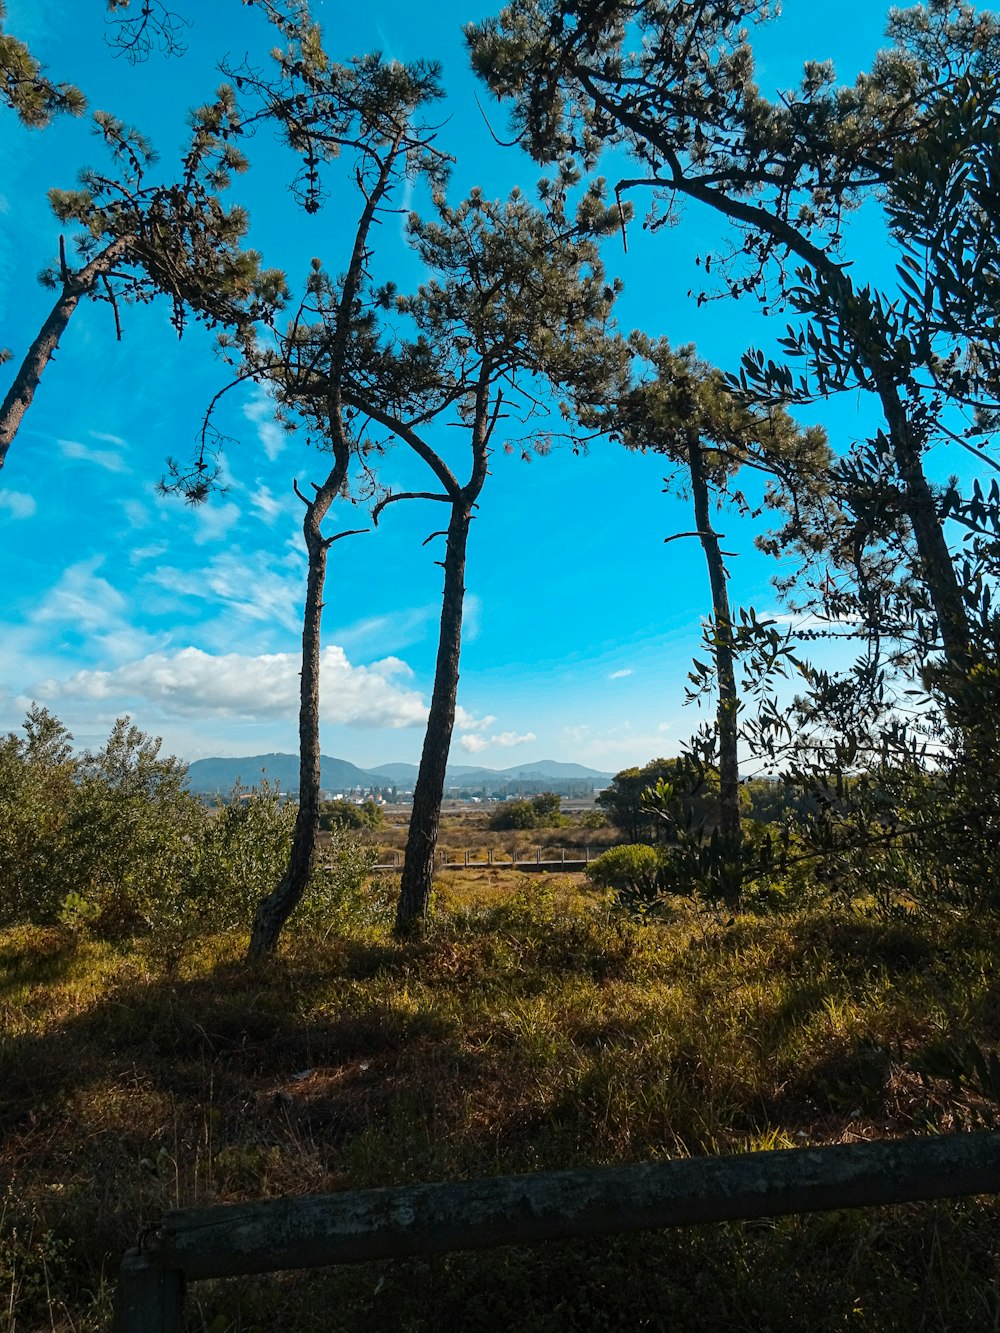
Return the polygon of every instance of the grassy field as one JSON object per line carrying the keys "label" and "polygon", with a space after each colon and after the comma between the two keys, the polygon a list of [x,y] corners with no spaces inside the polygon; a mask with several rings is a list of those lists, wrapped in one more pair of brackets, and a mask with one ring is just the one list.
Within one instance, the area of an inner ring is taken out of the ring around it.
{"label": "grassy field", "polygon": [[[637,924],[571,877],[542,881],[495,872],[453,873],[440,881],[433,928],[423,940],[399,944],[388,931],[391,885],[376,883],[352,920],[326,938],[293,934],[273,966],[248,972],[239,936],[201,939],[169,970],[148,945],[107,945],[39,928],[0,934],[0,1117],[5,1195],[0,1210],[1,1327],[11,1333],[105,1328],[119,1255],[165,1207],[550,1168],[994,1127],[1000,1110],[987,1056],[1000,1033],[1000,982],[995,975],[997,921],[964,917],[880,917],[851,906],[728,920],[683,903],[659,921]],[[192,1286],[190,1328],[225,1330],[994,1329],[1000,1326],[1000,1211],[990,1199],[677,1230],[641,1236]]]}
{"label": "grassy field", "polygon": [[[474,858],[485,859],[491,850],[498,858],[509,858],[513,850],[520,859],[526,857],[541,849],[544,858],[546,850],[589,848],[593,856],[622,841],[619,832],[610,825],[594,828],[586,827],[578,817],[568,816],[566,826],[497,832],[489,829],[490,809],[450,802],[451,809],[446,808],[442,816],[438,848],[447,860],[462,860],[467,850]],[[409,811],[391,807],[381,828],[361,833],[362,840],[377,848],[380,863],[390,864],[394,852],[400,855],[405,847],[409,823]]]}

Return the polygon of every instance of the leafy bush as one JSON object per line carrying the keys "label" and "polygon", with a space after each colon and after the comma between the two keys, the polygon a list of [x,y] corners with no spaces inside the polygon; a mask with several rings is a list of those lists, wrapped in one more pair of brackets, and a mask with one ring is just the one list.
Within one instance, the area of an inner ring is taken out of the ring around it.
{"label": "leafy bush", "polygon": [[343,831],[333,833],[330,846],[319,855],[306,893],[290,922],[293,929],[320,932],[325,936],[348,923],[366,924],[387,916],[387,903],[382,883],[366,889],[376,858],[376,848],[362,844]]}
{"label": "leafy bush", "polygon": [[663,857],[657,850],[644,844],[628,844],[612,848],[602,854],[588,865],[585,872],[587,876],[596,886],[611,889],[624,896],[639,898],[649,902],[659,896]]}
{"label": "leafy bush", "polygon": [[117,720],[103,750],[85,753],[77,762],[73,792],[62,834],[60,868],[69,916],[93,926],[101,935],[112,936],[155,927],[188,911],[188,901],[196,891],[206,814],[199,801],[186,790],[186,766],[173,756],[159,757],[160,739],[149,737],[125,718]]}
{"label": "leafy bush", "polygon": [[[671,841],[674,826],[703,828],[716,822],[718,814],[718,772],[713,768],[693,762],[690,755],[675,759],[657,758],[640,768],[635,767],[620,771],[609,786],[596,797],[596,805],[605,812],[610,822],[633,844],[643,841]],[[673,799],[666,821],[663,812],[651,807],[647,792],[664,783],[671,791]]]}
{"label": "leafy bush", "polygon": [[369,800],[360,805],[343,799],[338,799],[325,802],[321,805],[320,827],[330,832],[339,829],[378,829],[384,824],[384,816],[381,807],[373,801]]}
{"label": "leafy bush", "polygon": [[205,927],[217,929],[247,928],[262,895],[278,881],[287,864],[295,821],[295,806],[280,802],[277,788],[264,781],[249,791],[235,788],[229,802],[207,818],[201,840],[197,891],[189,905],[189,914],[199,919]]}
{"label": "leafy bush", "polygon": [[560,796],[551,792],[542,792],[528,799],[508,800],[498,807],[490,817],[489,828],[493,831],[521,830],[539,828],[561,827],[565,821],[560,812]]}
{"label": "leafy bush", "polygon": [[596,808],[585,812],[580,819],[580,827],[590,830],[596,830],[608,827],[609,822],[605,814]]}
{"label": "leafy bush", "polygon": [[75,762],[71,759],[70,734],[55,717],[33,703],[25,720],[23,739],[10,732],[0,743],[0,926],[29,921],[47,925],[57,920],[66,890],[60,871],[62,832],[73,797]]}
{"label": "leafy bush", "polygon": [[[278,882],[287,864],[296,812],[267,783],[249,792],[237,789],[223,808],[209,812],[186,789],[186,767],[177,758],[160,756],[160,739],[149,737],[126,719],[118,719],[104,748],[72,758],[68,731],[44,710],[33,706],[25,722],[23,738],[13,734],[0,741],[0,925],[62,925],[108,938],[142,934],[152,939],[164,957],[175,962],[190,938],[205,930],[247,929],[260,898]],[[319,864],[298,916],[301,924],[328,927],[357,905],[374,857],[341,831]]]}

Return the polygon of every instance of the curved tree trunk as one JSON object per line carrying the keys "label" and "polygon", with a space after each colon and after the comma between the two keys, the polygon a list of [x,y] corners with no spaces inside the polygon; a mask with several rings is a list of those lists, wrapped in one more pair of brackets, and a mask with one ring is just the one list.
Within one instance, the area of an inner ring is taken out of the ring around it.
{"label": "curved tree trunk", "polygon": [[961,670],[968,666],[970,635],[967,610],[932,490],[924,472],[919,446],[914,439],[910,421],[895,385],[878,383],[878,390],[886,417],[894,457],[904,488],[904,508],[912,528],[920,562],[920,571],[935,612],[945,656],[950,665]]}
{"label": "curved tree trunk", "polygon": [[739,703],[735,676],[733,631],[725,568],[718,538],[711,521],[708,486],[705,475],[701,445],[697,433],[693,431],[688,434],[688,459],[697,529],[708,567],[713,609],[714,655],[718,692],[717,719],[720,784],[720,814],[719,835],[725,860],[724,889],[727,902],[733,903],[740,895],[742,838],[740,820],[737,716]]}
{"label": "curved tree trunk", "polygon": [[348,478],[352,447],[344,422],[341,377],[348,343],[354,301],[363,277],[368,235],[377,210],[385,196],[399,152],[401,131],[382,159],[377,181],[365,198],[365,204],[355,234],[350,265],[343,284],[336,317],[331,379],[327,400],[329,437],[335,464],[311,501],[306,500],[296,485],[296,492],[306,505],[303,530],[309,563],[303,621],[299,722],[300,765],[298,806],[288,866],[276,888],[261,901],[256,914],[247,956],[249,961],[259,960],[275,951],[281,930],[305,892],[313,868],[319,828],[319,807],[321,786],[319,716],[321,623],[328,550],[335,539],[354,534],[350,531],[324,539],[321,526],[333,502],[345,486]]}
{"label": "curved tree trunk", "polygon": [[7,452],[33,399],[43,372],[53,357],[60,339],[81,299],[91,291],[99,278],[110,271],[124,250],[124,241],[119,240],[114,242],[77,273],[69,274],[51,311],[22,361],[13,382],[0,407],[0,469],[4,465]]}
{"label": "curved tree trunk", "polygon": [[275,951],[281,930],[303,896],[313,869],[319,819],[320,765],[319,710],[321,621],[328,550],[329,544],[320,531],[322,517],[315,502],[308,505],[304,526],[309,562],[303,622],[299,725],[300,764],[298,806],[288,866],[275,889],[260,902],[254,922],[247,956],[249,960],[259,959]]}
{"label": "curved tree trunk", "polygon": [[[971,637],[968,614],[935,500],[925,474],[919,446],[896,382],[889,370],[885,357],[892,353],[873,331],[845,269],[786,220],[768,213],[765,207],[749,200],[731,197],[721,189],[685,179],[675,160],[671,183],[678,191],[720,212],[731,220],[756,227],[798,256],[829,283],[832,301],[843,331],[850,338],[858,360],[871,377],[885,416],[895,464],[904,488],[904,508],[911,525],[920,562],[920,571],[934,610],[946,659],[951,667],[966,671]],[[613,118],[616,112],[604,102],[605,108]],[[600,104],[600,98],[589,85],[588,89]]]}
{"label": "curved tree trunk", "polygon": [[423,748],[416,782],[397,910],[396,931],[404,934],[426,919],[432,886],[434,856],[437,842],[446,770],[454,724],[459,673],[467,541],[471,518],[471,503],[466,497],[453,503],[444,563],[444,588],[434,686]]}

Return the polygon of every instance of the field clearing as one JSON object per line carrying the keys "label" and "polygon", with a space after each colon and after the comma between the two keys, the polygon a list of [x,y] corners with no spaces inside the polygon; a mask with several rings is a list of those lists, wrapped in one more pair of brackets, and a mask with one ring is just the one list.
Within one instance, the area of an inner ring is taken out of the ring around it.
{"label": "field clearing", "polygon": [[[575,876],[538,878],[480,870],[441,876],[427,937],[402,944],[387,929],[392,886],[378,880],[354,913],[325,938],[294,932],[272,967],[248,971],[239,960],[246,939],[230,934],[196,941],[173,972],[143,942],[96,943],[55,930],[13,930],[0,936],[2,1170],[9,1185],[0,1239],[8,1333],[104,1328],[119,1255],[164,1207],[595,1164],[996,1127],[1000,1089],[983,1084],[962,1051],[995,1048],[1000,1024],[1000,985],[994,977],[995,921],[888,918],[845,907],[728,920],[679,900],[661,921],[637,924]],[[542,1329],[991,1329],[1000,1315],[998,1211],[990,1198],[720,1226],[193,1286],[191,1329]]]}

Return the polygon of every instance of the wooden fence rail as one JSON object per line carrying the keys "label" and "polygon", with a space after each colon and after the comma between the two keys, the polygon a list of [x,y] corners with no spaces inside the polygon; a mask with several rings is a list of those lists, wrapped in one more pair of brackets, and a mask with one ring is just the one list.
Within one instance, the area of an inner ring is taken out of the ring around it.
{"label": "wooden fence rail", "polygon": [[[531,852],[506,852],[502,849],[488,849],[485,860],[466,849],[461,855],[465,859],[457,859],[457,855],[447,849],[438,849],[435,853],[435,867],[440,870],[454,870],[487,868],[519,870],[529,873],[539,871],[583,871],[598,854],[588,846],[571,848],[561,847],[536,848]],[[403,853],[394,849],[389,860],[387,852],[373,867],[374,871],[391,873],[402,869]]]}
{"label": "wooden fence rail", "polygon": [[1000,1133],[976,1133],[616,1166],[181,1209],[166,1213],[158,1229],[124,1257],[116,1295],[113,1333],[180,1333],[185,1281],[609,1234],[682,1225],[1000,1192]]}

